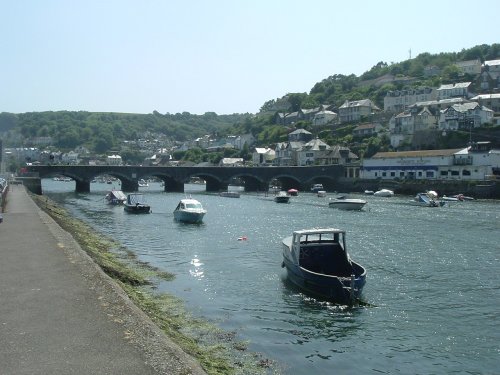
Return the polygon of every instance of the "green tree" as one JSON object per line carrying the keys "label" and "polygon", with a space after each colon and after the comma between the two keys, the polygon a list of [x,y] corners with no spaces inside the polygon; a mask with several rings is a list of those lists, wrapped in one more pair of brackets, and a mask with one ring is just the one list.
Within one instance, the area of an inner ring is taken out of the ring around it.
{"label": "green tree", "polygon": [[113,149],[114,147],[114,138],[112,133],[109,129],[106,129],[102,130],[97,138],[94,142],[94,151],[98,153],[105,153]]}

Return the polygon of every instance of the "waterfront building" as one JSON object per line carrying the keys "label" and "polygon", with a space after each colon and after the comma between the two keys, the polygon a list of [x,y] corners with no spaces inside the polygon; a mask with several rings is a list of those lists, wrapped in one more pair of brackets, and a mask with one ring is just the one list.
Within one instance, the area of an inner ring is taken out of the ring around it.
{"label": "waterfront building", "polygon": [[500,151],[491,149],[489,142],[476,142],[465,148],[459,149],[431,150],[391,152],[380,152],[362,162],[360,177],[364,179],[374,179],[389,180],[400,179],[423,180],[427,179],[446,180],[483,180],[492,175],[500,175]]}

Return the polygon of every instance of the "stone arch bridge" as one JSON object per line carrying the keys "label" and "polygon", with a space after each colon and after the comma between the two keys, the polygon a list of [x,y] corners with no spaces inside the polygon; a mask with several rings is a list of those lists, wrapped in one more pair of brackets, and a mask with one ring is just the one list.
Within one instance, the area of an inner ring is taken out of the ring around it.
{"label": "stone arch bridge", "polygon": [[344,177],[345,171],[343,166],[339,165],[296,167],[297,166],[283,167],[183,167],[143,166],[117,166],[107,165],[97,166],[75,165],[37,165],[27,167],[28,171],[37,173],[39,178],[48,178],[61,175],[72,178],[76,183],[76,192],[89,192],[91,181],[101,175],[113,176],[121,181],[122,190],[128,192],[138,191],[138,180],[155,177],[165,182],[165,192],[184,192],[184,184],[194,177],[198,177],[206,181],[206,190],[210,192],[226,190],[228,185],[235,179],[244,181],[245,191],[267,191],[272,181],[278,180],[283,190],[293,188],[303,191],[308,191],[313,183],[323,183],[325,190],[334,191],[339,178]]}

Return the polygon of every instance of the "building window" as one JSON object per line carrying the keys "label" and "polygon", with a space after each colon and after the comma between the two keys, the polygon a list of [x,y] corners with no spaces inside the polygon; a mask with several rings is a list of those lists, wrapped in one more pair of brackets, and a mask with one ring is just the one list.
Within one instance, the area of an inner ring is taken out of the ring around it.
{"label": "building window", "polygon": [[422,177],[422,171],[419,171],[418,173],[418,177]]}
{"label": "building window", "polygon": [[462,175],[465,176],[470,176],[471,174],[472,173],[468,170],[464,169],[462,172]]}
{"label": "building window", "polygon": [[382,172],[382,177],[386,177],[386,172]]}
{"label": "building window", "polygon": [[448,171],[441,171],[440,174],[442,176],[448,176]]}
{"label": "building window", "polygon": [[400,172],[400,177],[404,177],[405,176],[405,172]]}
{"label": "building window", "polygon": [[395,177],[395,172],[392,172],[390,173],[391,177]]}
{"label": "building window", "polygon": [[451,170],[451,175],[454,176],[459,176],[459,171],[453,170],[452,172]]}

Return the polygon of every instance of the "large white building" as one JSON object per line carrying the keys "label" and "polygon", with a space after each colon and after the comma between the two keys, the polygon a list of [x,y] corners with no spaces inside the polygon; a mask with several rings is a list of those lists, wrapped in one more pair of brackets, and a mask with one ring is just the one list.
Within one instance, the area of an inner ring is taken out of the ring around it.
{"label": "large white building", "polygon": [[384,180],[397,179],[420,179],[482,180],[493,174],[500,175],[500,150],[490,150],[489,142],[478,142],[466,148],[460,149],[432,150],[392,152],[379,152],[369,159],[365,159],[362,164],[360,177],[366,179],[380,179]]}

